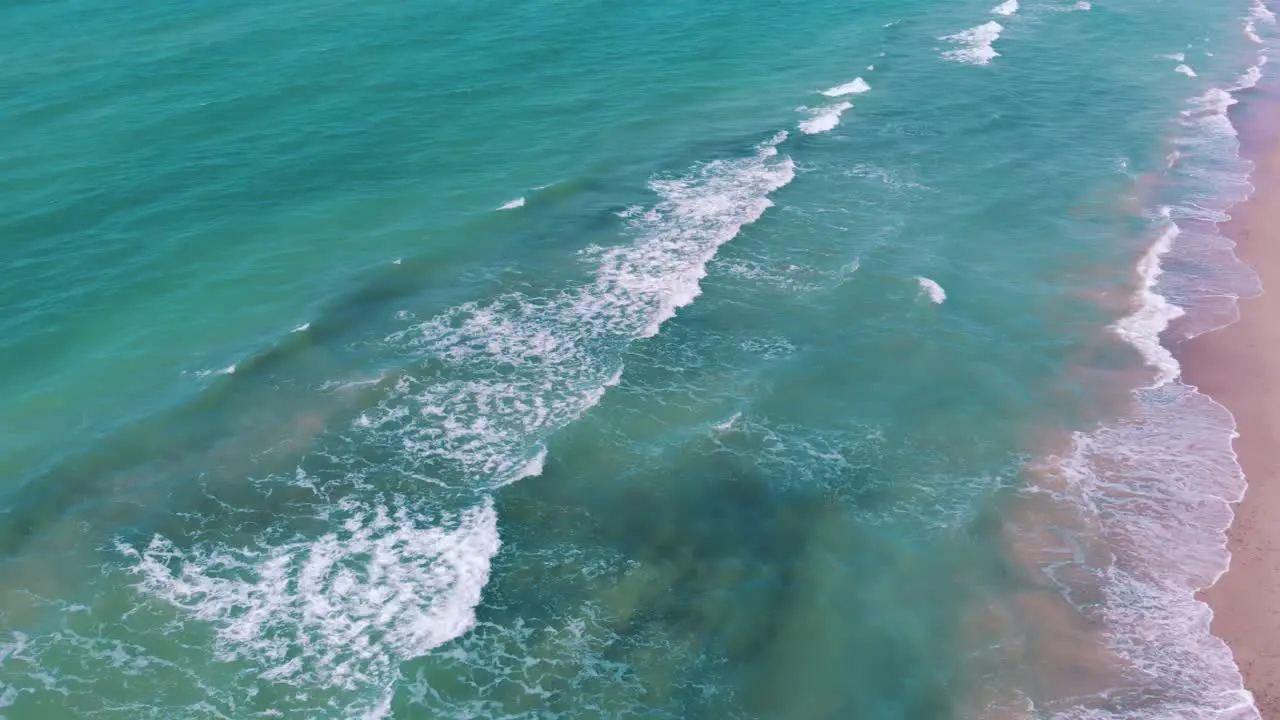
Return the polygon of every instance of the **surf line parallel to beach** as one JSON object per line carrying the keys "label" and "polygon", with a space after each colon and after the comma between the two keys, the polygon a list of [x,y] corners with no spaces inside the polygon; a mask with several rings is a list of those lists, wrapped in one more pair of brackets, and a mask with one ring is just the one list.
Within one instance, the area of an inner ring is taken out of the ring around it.
{"label": "surf line parallel to beach", "polygon": [[1280,597],[1280,527],[1272,519],[1280,506],[1280,461],[1273,450],[1280,441],[1280,326],[1275,321],[1280,309],[1280,241],[1280,82],[1271,76],[1256,87],[1235,118],[1242,135],[1245,156],[1255,164],[1250,179],[1254,191],[1249,200],[1231,210],[1231,218],[1221,229],[1236,242],[1235,254],[1257,273],[1264,292],[1238,301],[1239,319],[1227,327],[1197,336],[1175,347],[1186,381],[1228,409],[1234,417],[1236,428],[1233,448],[1248,485],[1243,500],[1234,507],[1235,515],[1227,535],[1231,567],[1203,596],[1213,610],[1212,632],[1226,641],[1264,720],[1280,719],[1280,658],[1273,650],[1280,642],[1280,624],[1276,624],[1275,598]]}
{"label": "surf line parallel to beach", "polygon": [[[1166,166],[1141,184],[1135,202],[1146,222],[1129,312],[1110,328],[1143,359],[1144,376],[1131,379],[1126,409],[1097,427],[1077,432],[1032,467],[1033,480],[1022,503],[1023,522],[1011,523],[1014,550],[1043,594],[1020,599],[1017,613],[1057,639],[1029,646],[1041,676],[1022,704],[1053,717],[1161,717],[1226,720],[1280,717],[1280,664],[1264,657],[1280,636],[1266,628],[1275,614],[1269,601],[1280,589],[1280,574],[1271,569],[1278,537],[1261,519],[1280,499],[1268,446],[1280,437],[1271,389],[1280,379],[1280,356],[1267,354],[1280,340],[1263,326],[1272,309],[1258,286],[1280,275],[1272,208],[1280,190],[1280,161],[1274,120],[1279,103],[1273,87],[1257,89],[1267,59],[1263,42],[1252,63],[1235,81],[1224,81],[1189,99],[1173,128]],[[1244,35],[1257,38],[1258,23],[1272,24],[1271,14],[1258,4],[1244,21]],[[1265,140],[1252,142],[1239,109],[1267,118],[1258,122]]]}

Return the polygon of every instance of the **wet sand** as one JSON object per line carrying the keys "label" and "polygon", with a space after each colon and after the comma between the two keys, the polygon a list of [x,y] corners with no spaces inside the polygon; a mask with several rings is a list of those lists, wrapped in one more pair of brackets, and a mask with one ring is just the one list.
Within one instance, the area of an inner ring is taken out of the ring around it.
{"label": "wet sand", "polygon": [[[1269,98],[1255,96],[1253,102],[1268,106],[1266,128],[1251,134],[1249,126],[1257,124],[1257,118],[1244,118],[1245,154],[1257,164],[1251,181],[1257,190],[1249,201],[1231,211],[1233,218],[1221,231],[1239,244],[1235,253],[1258,273],[1267,291],[1258,297],[1239,301],[1240,320],[1227,328],[1199,336],[1177,348],[1185,380],[1227,407],[1235,417],[1239,435],[1233,444],[1249,484],[1244,500],[1235,507],[1236,517],[1227,537],[1232,558],[1228,572],[1203,595],[1214,610],[1213,632],[1228,643],[1265,720],[1280,720],[1280,142],[1277,138],[1280,117],[1273,92]],[[1257,116],[1258,105],[1247,114]]]}

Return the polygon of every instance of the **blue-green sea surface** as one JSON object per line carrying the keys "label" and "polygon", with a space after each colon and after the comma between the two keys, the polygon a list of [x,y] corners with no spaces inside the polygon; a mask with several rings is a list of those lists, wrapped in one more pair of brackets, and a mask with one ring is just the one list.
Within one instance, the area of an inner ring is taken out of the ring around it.
{"label": "blue-green sea surface", "polygon": [[1223,533],[1244,483],[1230,451],[1231,416],[1179,380],[1167,343],[1229,322],[1235,298],[1258,290],[1215,225],[1251,190],[1227,109],[1258,83],[1274,19],[1249,1],[889,0],[600,3],[580,0],[422,0],[125,3],[61,1],[0,6],[0,549],[0,720],[83,718],[782,718],[800,720],[979,718],[1258,718],[1196,592],[1226,567]]}

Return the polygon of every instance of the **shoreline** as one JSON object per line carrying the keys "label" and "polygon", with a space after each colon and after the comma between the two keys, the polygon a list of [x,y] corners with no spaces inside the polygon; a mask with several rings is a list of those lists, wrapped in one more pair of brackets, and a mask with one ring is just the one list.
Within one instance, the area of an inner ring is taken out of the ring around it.
{"label": "shoreline", "polygon": [[[1280,523],[1273,518],[1280,510],[1280,440],[1280,294],[1265,291],[1261,295],[1237,300],[1238,319],[1232,324],[1179,343],[1173,348],[1182,366],[1182,379],[1225,407],[1235,417],[1236,435],[1231,444],[1248,484],[1243,500],[1232,506],[1235,514],[1227,534],[1227,546],[1232,556],[1226,573],[1200,594],[1213,610],[1211,632],[1226,642],[1264,720],[1280,720],[1280,601]],[[1280,287],[1280,96],[1274,87],[1259,87],[1239,105],[1240,117],[1231,118],[1240,130],[1243,156],[1255,163],[1250,178],[1253,194],[1231,210],[1232,219],[1220,227],[1221,234],[1236,241],[1235,255],[1256,273],[1263,287]]]}

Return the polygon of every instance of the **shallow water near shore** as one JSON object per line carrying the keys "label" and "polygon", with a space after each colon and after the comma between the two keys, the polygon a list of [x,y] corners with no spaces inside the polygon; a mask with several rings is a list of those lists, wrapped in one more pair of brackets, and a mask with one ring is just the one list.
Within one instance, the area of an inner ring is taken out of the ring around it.
{"label": "shallow water near shore", "polygon": [[1243,483],[1229,451],[1231,417],[1177,382],[1177,365],[1159,342],[1229,321],[1232,298],[1258,289],[1214,224],[1249,191],[1227,108],[1260,71],[1273,19],[1250,3],[751,3],[730,9],[664,2],[628,8],[534,2],[124,6],[88,16],[74,3],[0,9],[20,32],[0,53],[11,73],[0,105],[11,152],[0,156],[0,291],[7,342],[0,364],[0,718],[430,717],[915,718],[988,717],[1257,717],[1224,645],[1211,636],[1196,592],[1226,567],[1221,535]]}

